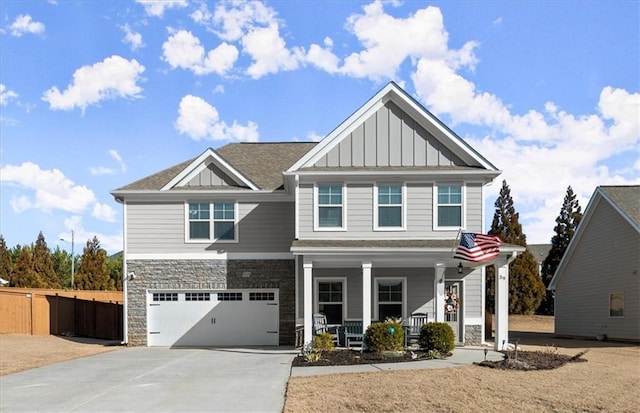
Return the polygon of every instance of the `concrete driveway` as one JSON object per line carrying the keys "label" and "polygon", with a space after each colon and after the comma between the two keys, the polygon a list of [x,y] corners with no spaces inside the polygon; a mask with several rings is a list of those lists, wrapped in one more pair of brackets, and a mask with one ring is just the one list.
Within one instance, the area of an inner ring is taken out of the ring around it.
{"label": "concrete driveway", "polygon": [[145,412],[281,412],[292,360],[296,354],[295,350],[277,348],[259,349],[234,348],[224,349],[188,349],[144,348],[124,349],[0,377],[0,412],[36,411],[59,412],[120,412],[124,411]]}

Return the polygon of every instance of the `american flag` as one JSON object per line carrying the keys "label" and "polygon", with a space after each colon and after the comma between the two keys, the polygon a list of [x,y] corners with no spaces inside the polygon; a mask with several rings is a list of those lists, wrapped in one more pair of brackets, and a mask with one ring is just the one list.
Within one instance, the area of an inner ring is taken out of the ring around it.
{"label": "american flag", "polygon": [[495,236],[483,234],[471,233],[463,232],[461,236],[460,243],[455,253],[454,258],[475,262],[481,262],[491,260],[499,255],[500,249],[501,239]]}

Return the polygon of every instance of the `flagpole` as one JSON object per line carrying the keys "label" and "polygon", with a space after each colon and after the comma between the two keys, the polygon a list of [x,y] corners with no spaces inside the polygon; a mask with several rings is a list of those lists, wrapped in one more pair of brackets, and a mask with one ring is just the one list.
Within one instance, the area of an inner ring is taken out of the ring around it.
{"label": "flagpole", "polygon": [[458,232],[451,250],[451,256],[453,257],[455,254],[456,249],[459,244],[459,240],[461,236],[462,232],[462,228],[459,228]]}

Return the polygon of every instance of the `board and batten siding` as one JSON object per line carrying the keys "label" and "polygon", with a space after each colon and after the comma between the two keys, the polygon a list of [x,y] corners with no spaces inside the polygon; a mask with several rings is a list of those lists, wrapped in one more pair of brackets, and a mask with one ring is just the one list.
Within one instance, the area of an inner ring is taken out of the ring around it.
{"label": "board and batten siding", "polygon": [[212,186],[237,186],[232,179],[219,168],[215,164],[211,163],[188,182],[183,185],[177,185],[180,186],[189,187]]}
{"label": "board and batten siding", "polygon": [[[604,334],[611,338],[640,340],[640,277],[637,272],[640,267],[640,234],[631,227],[629,223],[604,200],[600,200],[595,209],[587,226],[583,228],[582,235],[572,254],[556,287],[555,300],[555,334],[594,337]],[[609,294],[624,292],[624,317],[609,317]]]}
{"label": "board and batten siding", "polygon": [[[374,183],[346,183],[346,207],[346,230],[331,231],[326,229],[315,231],[314,226],[315,203],[314,196],[314,185],[310,183],[301,183],[299,189],[299,239],[400,239],[408,238],[433,239],[449,238],[457,236],[457,230],[451,231],[433,230],[433,189],[434,183],[408,182],[407,187],[405,205],[407,222],[404,230],[393,231],[385,230],[374,230]],[[465,190],[465,205],[466,221],[465,230],[475,232],[482,232],[482,183],[468,183]]]}
{"label": "board and batten siding", "polygon": [[438,166],[461,166],[466,164],[455,155],[396,105],[390,101],[372,115],[313,165],[317,167],[357,167]]}
{"label": "board and batten siding", "polygon": [[192,253],[209,251],[216,252],[223,250],[227,252],[289,252],[294,235],[294,208],[292,202],[238,203],[238,234],[239,242],[185,242],[185,202],[147,203],[128,202],[126,206],[127,210],[127,252],[136,254],[145,253]]}

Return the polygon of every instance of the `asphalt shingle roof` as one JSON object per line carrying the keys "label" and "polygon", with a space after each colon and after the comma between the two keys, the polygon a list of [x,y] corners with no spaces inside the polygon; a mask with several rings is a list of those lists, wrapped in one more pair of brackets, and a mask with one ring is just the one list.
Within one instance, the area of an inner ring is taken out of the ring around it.
{"label": "asphalt shingle roof", "polygon": [[[226,145],[216,150],[229,164],[257,185],[260,189],[273,190],[280,188],[283,184],[283,172],[287,169],[317,144],[312,142],[307,143],[289,142],[287,143],[234,143]],[[186,161],[136,181],[118,189],[115,191],[128,190],[159,190],[163,187],[193,162],[197,158],[193,158]],[[189,190],[202,189],[215,189],[212,187],[193,187]]]}
{"label": "asphalt shingle roof", "polygon": [[640,226],[640,185],[635,185],[633,186],[600,186],[601,190],[632,220],[638,225]]}

